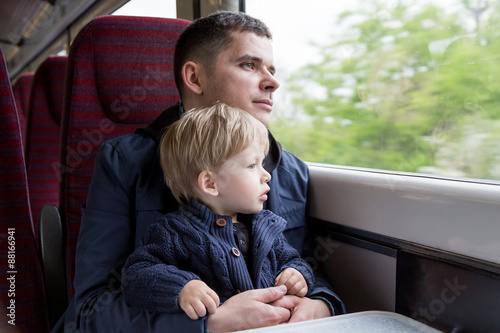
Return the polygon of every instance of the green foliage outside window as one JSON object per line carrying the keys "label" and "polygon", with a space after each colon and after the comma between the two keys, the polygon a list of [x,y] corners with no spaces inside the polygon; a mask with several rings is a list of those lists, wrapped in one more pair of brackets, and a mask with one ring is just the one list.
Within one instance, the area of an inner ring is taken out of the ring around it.
{"label": "green foliage outside window", "polygon": [[318,47],[322,61],[304,66],[287,79],[286,84],[293,97],[292,103],[296,112],[280,114],[272,123],[271,129],[283,146],[305,161],[393,170],[479,178],[500,179],[500,7],[498,2],[472,1],[462,0],[459,11],[450,11],[437,5],[403,1],[388,9],[383,3],[366,0],[356,12],[345,12],[336,18],[339,31],[331,31],[331,43]]}

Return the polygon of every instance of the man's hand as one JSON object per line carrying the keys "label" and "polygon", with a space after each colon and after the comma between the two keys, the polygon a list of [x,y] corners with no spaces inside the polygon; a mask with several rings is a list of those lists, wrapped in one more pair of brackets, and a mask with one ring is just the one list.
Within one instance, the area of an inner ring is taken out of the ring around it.
{"label": "man's hand", "polygon": [[306,282],[302,274],[297,270],[293,268],[288,268],[284,270],[276,277],[275,282],[275,286],[284,285],[287,287],[287,295],[295,295],[301,297],[305,296],[308,291],[308,287]]}
{"label": "man's hand", "polygon": [[210,288],[206,283],[200,280],[190,280],[182,289],[178,297],[178,303],[179,305],[191,319],[195,320],[206,315],[206,312],[213,314],[216,310],[220,303],[219,298],[215,291]]}
{"label": "man's hand", "polygon": [[209,333],[227,332],[255,328],[276,325],[287,322],[290,317],[290,311],[285,307],[277,307],[267,304],[278,300],[285,295],[287,290],[285,286],[280,286],[268,288],[246,291],[236,295],[230,298],[221,305],[214,314],[209,315],[207,324]]}
{"label": "man's hand", "polygon": [[291,295],[287,295],[282,298],[270,304],[276,307],[281,307],[289,310],[291,315],[290,316],[289,323],[302,321],[321,318],[327,317],[332,315],[330,308],[327,303],[321,300],[317,299],[312,299],[305,297],[299,297]]}

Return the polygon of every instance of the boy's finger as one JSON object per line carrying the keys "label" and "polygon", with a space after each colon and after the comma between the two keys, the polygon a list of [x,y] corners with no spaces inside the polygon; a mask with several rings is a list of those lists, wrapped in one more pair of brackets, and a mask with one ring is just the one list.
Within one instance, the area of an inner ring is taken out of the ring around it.
{"label": "boy's finger", "polygon": [[276,285],[286,285],[288,289],[289,286],[287,284],[291,276],[293,276],[294,270],[290,268],[287,268],[280,273],[276,279]]}
{"label": "boy's finger", "polygon": [[297,293],[295,294],[300,297],[304,297],[307,293],[308,292],[308,288],[307,285],[305,286]]}
{"label": "boy's finger", "polygon": [[[280,280],[283,272],[281,272],[275,279],[275,286],[280,285]],[[282,282],[281,284],[283,284]]]}
{"label": "boy's finger", "polygon": [[216,296],[217,300],[212,297],[211,295],[207,295],[207,297],[203,299],[203,302],[209,314],[211,314],[215,313],[216,310],[219,305],[218,298],[217,294]]}
{"label": "boy's finger", "polygon": [[308,290],[307,284],[301,281],[288,290],[288,294],[293,295],[295,295],[301,297],[306,295]]}
{"label": "boy's finger", "polygon": [[197,301],[192,304],[192,305],[198,317],[194,318],[197,319],[206,315],[207,309],[203,303],[204,302],[198,301]]}
{"label": "boy's finger", "polygon": [[189,316],[190,319],[195,320],[199,318],[196,312],[196,311],[192,305],[189,305],[185,310],[184,308],[185,313]]}
{"label": "boy's finger", "polygon": [[301,282],[302,277],[301,275],[293,274],[292,275],[288,277],[287,281],[285,282],[285,286],[286,284],[288,290],[289,290],[295,286],[297,284]]}

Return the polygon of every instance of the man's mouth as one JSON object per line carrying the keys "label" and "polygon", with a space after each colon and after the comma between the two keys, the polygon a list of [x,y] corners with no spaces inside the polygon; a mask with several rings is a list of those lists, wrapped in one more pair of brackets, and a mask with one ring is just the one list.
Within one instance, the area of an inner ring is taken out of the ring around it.
{"label": "man's mouth", "polygon": [[269,99],[264,99],[260,100],[257,100],[252,103],[259,105],[263,108],[267,109],[268,111],[272,111],[273,103],[273,101]]}

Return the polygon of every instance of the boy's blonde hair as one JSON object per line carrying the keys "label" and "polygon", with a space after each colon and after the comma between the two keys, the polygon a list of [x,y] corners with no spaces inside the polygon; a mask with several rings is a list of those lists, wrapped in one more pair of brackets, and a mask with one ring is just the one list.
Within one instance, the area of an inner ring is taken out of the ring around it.
{"label": "boy's blonde hair", "polygon": [[247,148],[256,140],[263,145],[266,155],[269,149],[268,129],[262,123],[245,111],[217,102],[214,106],[205,108],[193,109],[185,113],[179,120],[172,124],[162,137],[160,143],[160,162],[166,183],[179,203],[184,199],[198,199],[195,188],[199,174],[203,171],[217,172],[224,162],[233,156]]}

